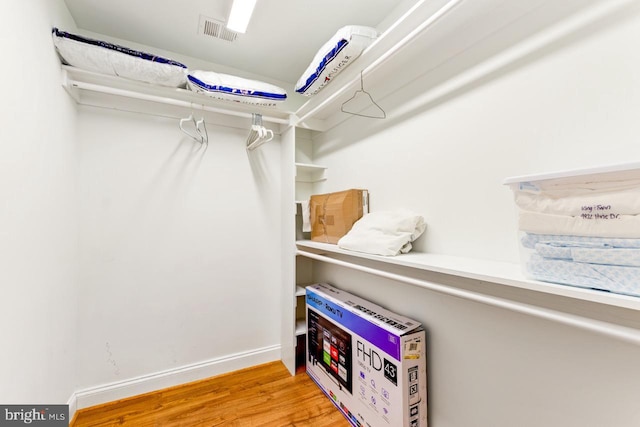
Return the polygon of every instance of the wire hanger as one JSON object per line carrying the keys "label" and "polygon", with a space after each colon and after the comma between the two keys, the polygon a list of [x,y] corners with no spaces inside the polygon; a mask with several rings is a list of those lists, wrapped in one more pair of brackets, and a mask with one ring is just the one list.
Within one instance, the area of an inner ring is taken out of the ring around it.
{"label": "wire hanger", "polygon": [[[363,74],[361,70],[360,77],[360,81],[361,85],[359,90],[357,90],[351,98],[343,103],[341,107],[342,112],[354,115],[368,118],[385,119],[386,117],[386,112],[375,102],[370,93],[364,90],[363,81]],[[354,101],[358,98],[362,99],[365,94],[368,98],[369,106],[375,106],[376,108],[373,113],[368,114],[364,114],[360,112],[365,110],[364,108],[357,111],[353,110],[349,111],[349,106],[347,105],[351,103],[354,107],[359,103]]]}
{"label": "wire hanger", "polygon": [[205,120],[203,115],[200,119],[196,121],[196,129],[199,135],[200,135],[201,141],[199,141],[203,144],[208,144],[208,132],[206,126]]}
{"label": "wire hanger", "polygon": [[[181,131],[193,139],[198,140],[199,140],[199,135],[197,135],[197,130],[195,118],[194,117],[192,112],[188,117],[180,119],[179,123],[179,127]],[[189,124],[193,124],[194,128],[193,131],[190,130],[185,126]]]}

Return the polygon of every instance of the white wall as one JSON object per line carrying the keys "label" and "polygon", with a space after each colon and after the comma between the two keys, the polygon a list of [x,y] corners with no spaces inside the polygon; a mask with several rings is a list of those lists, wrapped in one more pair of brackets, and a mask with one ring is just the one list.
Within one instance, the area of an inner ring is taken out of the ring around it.
{"label": "white wall", "polygon": [[[77,106],[61,85],[60,64],[53,48],[50,31],[53,25],[75,32],[76,27],[63,1],[3,1],[0,10],[4,66],[0,70],[5,86],[1,103],[4,118],[0,156],[0,282],[4,289],[0,323],[3,345],[0,360],[0,401],[7,403],[65,403],[76,394],[81,407],[278,358],[280,349],[281,162],[278,139],[249,154],[244,149],[248,122],[240,129],[236,118],[208,116],[210,142],[207,150],[185,137],[178,129],[178,119]],[[175,109],[165,115],[189,114]]]}
{"label": "white wall", "polygon": [[[398,117],[407,98],[391,96],[379,101],[390,117],[384,122],[354,118],[315,139],[315,162],[329,167],[329,180],[317,188],[318,192],[368,187],[372,211],[406,206],[424,215],[429,228],[416,246],[416,250],[486,259],[517,262],[515,211],[508,188],[500,184],[508,176],[640,160],[638,112],[640,108],[639,66],[640,12],[636,3],[618,13],[455,92]],[[640,410],[633,400],[640,396],[640,348],[571,328],[323,264],[314,262],[314,279],[327,281],[422,321],[428,330],[430,425],[445,427],[525,427],[530,426],[595,427],[605,425],[628,427],[640,425]],[[637,313],[603,308],[566,299],[543,297],[532,292],[506,291],[499,287],[432,274],[421,278],[496,294],[589,317],[606,313],[605,320],[616,322],[626,318],[639,328]],[[420,96],[427,90],[425,77],[402,88],[403,95],[414,93]]]}
{"label": "white wall", "polygon": [[[122,381],[201,363],[213,363],[217,360],[276,347],[269,360],[278,359],[280,338],[280,149],[277,139],[250,153],[245,150],[247,130],[214,125],[207,118],[210,141],[206,149],[180,132],[177,119],[167,118],[88,107],[79,107],[78,138],[80,146],[81,245],[79,361],[81,388]],[[243,359],[239,367],[256,362]]]}
{"label": "white wall", "polygon": [[53,25],[64,25],[73,29],[73,23],[62,1],[40,0],[30,1],[11,0],[0,2],[0,44],[3,60],[0,75],[3,85],[0,108],[3,119],[0,141],[0,287],[2,291],[0,314],[0,336],[2,340],[0,355],[0,401],[4,403],[66,403],[75,388],[77,275],[78,255],[75,123],[76,116],[72,101],[61,88],[59,62],[52,47],[50,32]]}

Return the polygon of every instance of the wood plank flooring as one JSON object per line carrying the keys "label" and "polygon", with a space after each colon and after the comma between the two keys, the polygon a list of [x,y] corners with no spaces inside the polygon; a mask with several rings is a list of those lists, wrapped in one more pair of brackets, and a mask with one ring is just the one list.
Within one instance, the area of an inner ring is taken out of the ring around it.
{"label": "wood plank flooring", "polygon": [[282,427],[289,426],[304,427],[349,427],[349,423],[309,377],[305,372],[292,377],[280,361],[253,367],[207,379],[77,411],[72,427],[104,427],[108,426],[151,427],[223,426],[228,427]]}

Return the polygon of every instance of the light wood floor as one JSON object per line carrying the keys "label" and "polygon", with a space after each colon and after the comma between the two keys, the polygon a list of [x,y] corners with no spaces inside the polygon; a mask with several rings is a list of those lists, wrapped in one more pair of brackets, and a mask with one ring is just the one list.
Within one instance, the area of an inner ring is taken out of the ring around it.
{"label": "light wood floor", "polygon": [[292,377],[281,362],[273,362],[204,380],[77,411],[72,427],[89,427],[119,426],[140,427],[217,426],[234,427],[238,426],[259,427],[307,426],[312,427],[349,427],[349,423],[305,372]]}

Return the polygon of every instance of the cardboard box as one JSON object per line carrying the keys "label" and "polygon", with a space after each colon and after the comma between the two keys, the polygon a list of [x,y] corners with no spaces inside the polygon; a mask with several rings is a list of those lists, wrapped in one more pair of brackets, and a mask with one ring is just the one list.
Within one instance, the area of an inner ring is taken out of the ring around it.
{"label": "cardboard box", "polygon": [[368,212],[368,190],[352,189],[345,191],[311,196],[310,201],[311,240],[326,243],[335,243],[350,230],[355,222]]}
{"label": "cardboard box", "polygon": [[372,303],[327,284],[317,284],[306,287],[307,331],[307,372],[353,426],[382,427],[427,427],[427,385],[425,343],[425,333],[419,322],[400,316]]}

